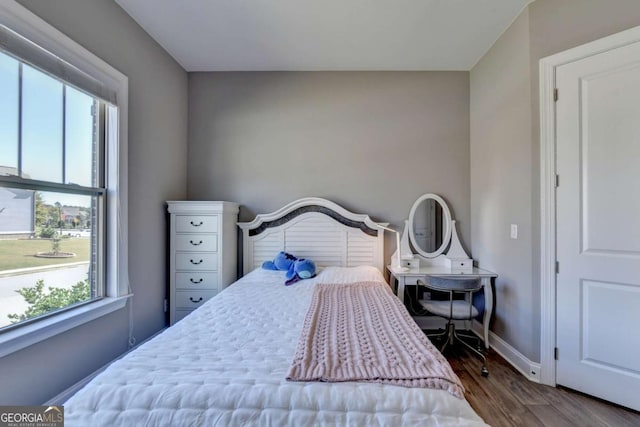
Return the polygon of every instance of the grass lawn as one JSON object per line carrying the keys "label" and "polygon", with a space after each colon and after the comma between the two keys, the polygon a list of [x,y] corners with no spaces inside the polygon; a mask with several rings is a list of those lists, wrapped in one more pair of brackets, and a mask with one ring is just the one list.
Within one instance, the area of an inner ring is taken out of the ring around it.
{"label": "grass lawn", "polygon": [[51,265],[85,261],[89,261],[90,238],[79,238],[69,238],[61,239],[60,244],[60,252],[71,252],[76,254],[76,256],[67,258],[38,258],[34,256],[37,252],[47,252],[52,251],[52,241],[47,239],[2,240],[0,240],[0,271],[16,269]]}

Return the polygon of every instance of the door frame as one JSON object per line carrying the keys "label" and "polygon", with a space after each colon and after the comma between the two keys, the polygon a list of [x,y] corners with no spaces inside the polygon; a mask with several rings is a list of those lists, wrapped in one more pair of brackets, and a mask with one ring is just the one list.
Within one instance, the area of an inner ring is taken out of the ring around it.
{"label": "door frame", "polygon": [[540,235],[540,258],[541,312],[540,363],[541,367],[540,383],[556,386],[556,366],[554,352],[556,344],[556,180],[556,112],[554,94],[556,86],[555,81],[556,67],[640,41],[640,26],[555,54],[541,59],[539,63],[540,95]]}

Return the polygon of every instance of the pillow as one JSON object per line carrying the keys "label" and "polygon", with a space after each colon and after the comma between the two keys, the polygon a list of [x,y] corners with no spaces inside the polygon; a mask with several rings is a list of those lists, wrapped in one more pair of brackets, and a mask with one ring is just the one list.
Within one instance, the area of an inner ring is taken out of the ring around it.
{"label": "pillow", "polygon": [[341,267],[332,266],[323,268],[317,275],[315,282],[320,283],[351,283],[367,281],[374,281],[386,283],[383,275],[378,269],[372,266]]}

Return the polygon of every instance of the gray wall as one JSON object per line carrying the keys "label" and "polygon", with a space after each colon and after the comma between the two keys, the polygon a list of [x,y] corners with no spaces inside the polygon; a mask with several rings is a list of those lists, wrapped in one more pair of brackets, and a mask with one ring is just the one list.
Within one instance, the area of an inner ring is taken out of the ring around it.
{"label": "gray wall", "polygon": [[[22,4],[129,77],[129,253],[130,281],[135,295],[133,306],[135,335],[139,342],[166,325],[162,307],[166,292],[166,266],[165,199],[186,198],[187,124],[187,73],[120,8],[111,0],[62,0],[50,1],[22,0]],[[120,354],[127,348],[129,310],[123,309],[21,351],[0,359],[0,404],[40,404]]]}
{"label": "gray wall", "polygon": [[[221,199],[241,203],[241,220],[250,220],[258,213],[270,212],[295,199],[307,196],[325,197],[357,212],[368,213],[378,220],[402,226],[414,201],[423,193],[435,192],[446,199],[459,222],[462,240],[469,244],[469,78],[466,72],[278,72],[238,73],[189,73],[189,159],[188,186],[190,199]],[[395,245],[388,244],[387,256]]]}
{"label": "gray wall", "polygon": [[[542,58],[623,30],[640,25],[640,3],[636,0],[535,0],[521,15],[471,71],[471,206],[473,254],[488,268],[493,268],[502,276],[498,281],[495,332],[532,361],[540,361],[540,236],[539,89],[538,63]],[[508,172],[495,172],[501,179],[489,179],[482,172],[487,161]],[[515,241],[508,239],[509,223],[519,223],[521,239]],[[511,148],[516,151],[514,159],[504,159],[504,150]],[[518,67],[517,76],[508,71],[511,67]],[[529,102],[529,121],[523,114]],[[529,71],[525,69],[527,60],[522,55],[529,55]],[[525,242],[531,247],[530,251],[520,246]],[[496,159],[506,160],[499,164]],[[486,214],[488,208],[493,214]]]}
{"label": "gray wall", "polygon": [[[526,9],[474,68],[470,74],[471,172],[471,226],[472,254],[482,267],[498,273],[496,284],[496,308],[492,330],[529,358],[537,360],[539,351],[539,330],[536,318],[539,307],[532,279],[532,217],[530,196],[532,185],[531,138],[531,106],[529,64],[529,15]],[[510,239],[510,224],[518,224],[518,240]]]}

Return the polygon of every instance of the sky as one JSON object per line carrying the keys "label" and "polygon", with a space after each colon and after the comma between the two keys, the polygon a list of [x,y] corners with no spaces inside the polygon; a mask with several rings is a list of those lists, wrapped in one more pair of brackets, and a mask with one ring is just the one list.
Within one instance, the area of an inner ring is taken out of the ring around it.
{"label": "sky", "polygon": [[[93,119],[92,114],[93,98],[69,86],[63,91],[63,83],[23,63],[22,80],[22,170],[24,177],[46,181],[62,183],[64,167],[66,171],[65,182],[89,187],[93,186],[91,172],[93,146]],[[19,137],[19,61],[5,54],[0,51],[0,166],[18,168]],[[45,193],[44,197],[45,203],[52,204],[58,201],[63,205],[76,206],[88,205],[89,197],[57,193]],[[63,120],[63,101],[66,108],[66,116]],[[63,145],[63,128],[65,135],[65,140]]]}

